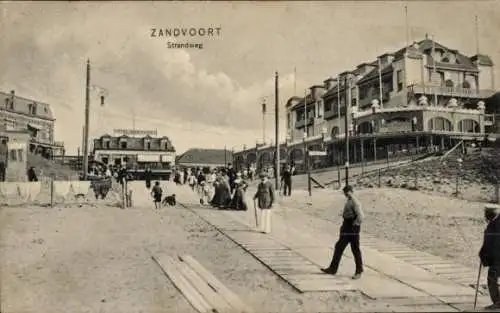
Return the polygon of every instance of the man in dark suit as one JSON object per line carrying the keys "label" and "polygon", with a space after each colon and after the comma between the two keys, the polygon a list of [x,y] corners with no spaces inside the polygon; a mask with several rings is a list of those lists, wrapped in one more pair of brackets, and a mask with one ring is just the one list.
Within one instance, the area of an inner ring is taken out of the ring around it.
{"label": "man in dark suit", "polygon": [[500,213],[499,206],[489,204],[485,206],[484,216],[488,224],[484,232],[484,237],[483,244],[480,250],[479,255],[481,263],[484,267],[488,267],[487,284],[491,300],[492,300],[492,305],[485,307],[486,310],[500,310],[500,292],[499,288],[500,266],[500,219],[499,217]]}
{"label": "man in dark suit", "polygon": [[283,195],[286,196],[291,196],[292,176],[291,167],[288,165],[287,165],[284,170],[282,174],[281,181],[283,185]]}
{"label": "man in dark suit", "polygon": [[355,273],[352,277],[352,279],[360,279],[363,271],[363,265],[362,256],[360,248],[360,230],[364,217],[360,202],[353,196],[353,190],[352,186],[348,185],[343,188],[343,190],[346,200],[342,216],[343,216],[343,222],[340,231],[340,237],[335,245],[334,254],[330,264],[328,268],[320,269],[325,273],[333,275],[336,275],[344,250],[350,244],[354,259],[356,268]]}

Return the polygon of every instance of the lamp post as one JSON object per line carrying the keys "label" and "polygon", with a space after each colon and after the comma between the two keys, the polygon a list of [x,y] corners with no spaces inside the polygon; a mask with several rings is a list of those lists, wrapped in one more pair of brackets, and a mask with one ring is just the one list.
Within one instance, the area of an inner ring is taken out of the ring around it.
{"label": "lamp post", "polygon": [[304,166],[307,173],[308,183],[308,192],[310,197],[312,195],[311,184],[311,178],[309,162],[309,154],[307,145],[306,140],[308,136],[307,137],[307,133],[304,133],[303,137],[304,151]]}
{"label": "lamp post", "polygon": [[[326,144],[325,146],[326,139],[327,127],[325,126],[323,126],[321,130],[322,138],[322,151],[323,149],[326,153]],[[322,162],[324,167],[326,167],[326,163],[325,160],[327,160],[328,155],[326,155]]]}
{"label": "lamp post", "polygon": [[291,163],[291,157],[288,150],[291,139],[291,137],[289,133],[287,133],[285,140],[285,150],[287,163]]}
{"label": "lamp post", "polygon": [[458,171],[456,177],[456,189],[455,193],[458,198],[459,193],[459,189],[460,179],[462,175],[463,160],[460,158],[457,159],[458,165]]}

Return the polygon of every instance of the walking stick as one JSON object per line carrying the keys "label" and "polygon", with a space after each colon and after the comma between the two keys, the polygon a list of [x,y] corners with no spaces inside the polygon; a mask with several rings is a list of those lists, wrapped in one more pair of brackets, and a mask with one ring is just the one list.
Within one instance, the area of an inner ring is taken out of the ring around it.
{"label": "walking stick", "polygon": [[478,296],[478,292],[479,288],[480,278],[482,267],[482,263],[480,263],[478,274],[476,285],[475,292],[474,306],[473,309],[476,310]]}

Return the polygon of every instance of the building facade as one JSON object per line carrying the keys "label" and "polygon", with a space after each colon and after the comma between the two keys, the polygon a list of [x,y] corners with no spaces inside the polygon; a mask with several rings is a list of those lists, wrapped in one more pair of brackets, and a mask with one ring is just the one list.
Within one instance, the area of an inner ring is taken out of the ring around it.
{"label": "building facade", "polygon": [[[292,97],[286,102],[287,122],[287,137],[280,149],[281,162],[294,164],[300,168],[306,163],[311,164],[312,168],[346,164],[345,138],[348,133],[350,140],[349,163],[373,161],[398,155],[404,152],[416,153],[436,148],[447,148],[461,141],[482,141],[488,133],[494,131],[497,115],[485,113],[485,100],[495,93],[494,64],[487,55],[476,55],[468,57],[458,51],[426,38],[394,53],[385,53],[372,62],[359,64],[356,68],[339,74],[334,78],[328,78],[321,84],[311,86],[309,94],[304,97]],[[274,162],[274,147],[255,147],[235,154],[235,163],[245,166],[255,161],[259,168]],[[307,150],[322,150],[327,152],[327,156],[306,158]]]}
{"label": "building facade", "polygon": [[26,131],[30,134],[29,147],[29,151],[32,153],[40,154],[47,158],[64,153],[64,144],[60,142],[55,141],[54,134],[54,128],[55,120],[50,105],[45,103],[17,96],[13,90],[10,93],[0,92],[0,121],[4,124],[6,129],[10,131]]}
{"label": "building facade", "polygon": [[14,181],[18,182],[27,180],[27,167],[28,149],[30,142],[30,133],[26,131],[21,131],[0,129],[0,149],[2,153],[0,155],[0,163],[2,163],[2,170],[5,170],[5,173],[2,173],[2,180],[7,181]]}
{"label": "building facade", "polygon": [[168,137],[152,137],[148,135],[143,137],[133,137],[125,135],[119,136],[111,136],[107,134],[93,140],[93,160],[106,165],[115,166],[125,166],[130,169],[141,171],[149,167],[154,171],[170,171],[171,167],[175,164],[175,149]]}

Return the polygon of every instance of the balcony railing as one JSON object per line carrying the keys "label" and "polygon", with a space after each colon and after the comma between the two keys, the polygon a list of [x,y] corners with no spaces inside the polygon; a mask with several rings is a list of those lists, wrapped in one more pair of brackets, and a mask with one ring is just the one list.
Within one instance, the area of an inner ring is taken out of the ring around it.
{"label": "balcony railing", "polygon": [[424,94],[431,95],[435,94],[440,95],[453,97],[476,98],[485,98],[490,96],[495,93],[493,90],[485,89],[476,89],[456,87],[436,86],[425,85],[419,84],[416,84],[408,86],[408,91],[418,94]]}
{"label": "balcony railing", "polygon": [[[295,128],[299,128],[304,127],[305,122],[304,119],[300,119],[302,120],[296,121],[295,126]],[[313,124],[314,120],[314,117],[309,117],[308,120],[308,126]]]}
{"label": "balcony railing", "polygon": [[[379,100],[380,102],[380,97],[379,93],[374,93],[376,92],[369,94],[364,97],[364,98],[359,100],[359,107],[361,108],[369,106],[374,99]],[[390,93],[388,92],[384,92],[383,95],[382,100],[384,103],[390,100]]]}

